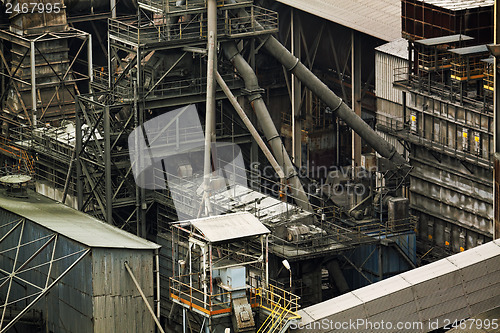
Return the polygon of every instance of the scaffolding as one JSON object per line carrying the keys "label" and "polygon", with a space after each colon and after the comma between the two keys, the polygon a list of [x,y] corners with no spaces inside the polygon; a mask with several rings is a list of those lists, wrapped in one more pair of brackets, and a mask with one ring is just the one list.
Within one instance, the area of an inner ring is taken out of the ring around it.
{"label": "scaffolding", "polygon": [[470,81],[484,79],[485,63],[480,60],[489,57],[489,52],[486,45],[475,46],[462,48],[457,48],[449,51],[453,54],[453,59],[451,62],[451,79],[458,81]]}
{"label": "scaffolding", "polygon": [[[170,296],[174,303],[189,309],[207,318],[226,316],[234,316],[238,330],[255,328],[256,324],[252,314],[252,307],[265,311],[267,317],[257,332],[282,332],[292,321],[301,319],[297,313],[299,306],[299,297],[269,283],[268,260],[268,235],[270,231],[255,217],[248,213],[237,213],[177,223],[172,225],[172,249],[177,249],[172,256],[173,277],[170,277]],[[187,252],[181,257],[180,247],[185,248]]]}
{"label": "scaffolding", "polygon": [[419,40],[414,42],[416,51],[417,52],[418,66],[419,71],[426,72],[435,72],[451,68],[450,59],[450,55],[448,49],[467,41],[474,39],[464,35],[459,34],[456,35]]}
{"label": "scaffolding", "polygon": [[[35,126],[39,123],[50,122],[58,122],[64,119],[72,119],[74,115],[74,100],[79,91],[78,85],[84,84],[88,86],[92,79],[92,43],[90,34],[74,28],[69,28],[63,31],[57,31],[34,35],[21,36],[6,30],[0,30],[0,37],[1,43],[0,54],[2,61],[0,72],[2,76],[3,95],[1,99],[4,112],[2,118],[4,122],[19,125]],[[75,40],[79,42],[78,50],[73,59],[68,58],[69,44]],[[79,61],[83,61],[88,64],[86,73],[82,73],[76,70],[74,64]],[[5,48],[8,43],[11,49]],[[10,58],[11,62],[6,61]]]}

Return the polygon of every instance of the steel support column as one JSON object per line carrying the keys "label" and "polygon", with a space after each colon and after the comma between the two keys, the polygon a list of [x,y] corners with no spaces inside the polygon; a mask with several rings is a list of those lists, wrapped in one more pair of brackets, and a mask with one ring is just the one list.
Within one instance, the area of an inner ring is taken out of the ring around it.
{"label": "steel support column", "polygon": [[[351,45],[352,49],[351,52],[352,84],[352,109],[357,116],[361,117],[361,46],[360,37],[358,33],[352,30],[351,41]],[[352,167],[354,168],[361,165],[361,137],[352,129]]]}
{"label": "steel support column", "polygon": [[36,127],[37,125],[37,108],[36,87],[36,73],[35,46],[35,41],[33,40],[31,41],[30,52],[30,59],[31,81],[31,92],[32,98],[33,126]]}
{"label": "steel support column", "polygon": [[[302,139],[301,103],[302,95],[301,83],[296,76],[292,73],[291,91],[292,95],[292,115],[291,119],[292,125],[292,155],[294,164],[299,167],[302,165]],[[300,21],[297,16],[299,15],[297,13],[292,7],[291,12],[291,53],[300,60],[301,58],[301,47],[300,38],[301,32]]]}
{"label": "steel support column", "polygon": [[87,43],[87,51],[88,65],[89,85],[88,84],[89,89],[89,93],[92,93],[93,73],[93,65],[92,46],[92,36],[89,32]]}
{"label": "steel support column", "polygon": [[107,223],[112,224],[112,213],[113,207],[112,200],[113,192],[112,188],[111,169],[111,145],[110,112],[110,107],[105,105],[104,112],[104,156],[105,178],[105,198],[106,214],[105,218]]}
{"label": "steel support column", "polygon": [[76,167],[77,175],[76,179],[77,195],[77,209],[82,211],[83,207],[83,177],[82,166],[80,156],[82,149],[82,131],[81,133],[82,124],[80,114],[82,112],[80,103],[79,96],[75,96],[75,128],[76,126],[75,135],[75,149]]}

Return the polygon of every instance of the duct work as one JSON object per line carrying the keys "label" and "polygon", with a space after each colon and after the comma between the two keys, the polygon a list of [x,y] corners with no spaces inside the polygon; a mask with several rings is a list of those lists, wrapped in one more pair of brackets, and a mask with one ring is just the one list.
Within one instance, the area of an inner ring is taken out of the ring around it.
{"label": "duct work", "polygon": [[257,77],[251,67],[240,54],[234,42],[228,42],[221,45],[226,58],[230,60],[242,77],[245,83],[245,88],[249,93],[248,98],[253,109],[256,114],[265,135],[278,162],[282,167],[292,189],[292,193],[298,206],[306,210],[311,210],[309,200],[303,188],[295,168],[290,159],[290,158],[283,145],[279,134],[268,111],[260,93],[263,90],[259,87]]}
{"label": "duct work", "polygon": [[[333,110],[333,114],[341,119],[351,128],[369,145],[382,156],[388,159],[398,167],[409,166],[404,157],[397,152],[394,146],[389,143],[375,132],[372,128],[357,115],[325,84],[310,71],[306,66],[302,64],[298,58],[293,55],[273,36],[266,35],[259,37],[263,47],[289,71],[293,74],[309,89],[321,100]],[[250,16],[241,8],[236,15],[243,17],[248,17]],[[257,21],[251,22],[258,27],[263,28]]]}
{"label": "duct work", "polygon": [[277,40],[272,36],[260,38],[264,48],[284,66],[289,71],[293,74],[308,88],[332,109],[334,114],[340,118],[360,136],[367,143],[382,156],[388,159],[397,166],[403,166],[407,164],[403,156],[400,155],[393,146],[381,137],[365,122],[357,115],[332,91],[304,65],[294,56]]}

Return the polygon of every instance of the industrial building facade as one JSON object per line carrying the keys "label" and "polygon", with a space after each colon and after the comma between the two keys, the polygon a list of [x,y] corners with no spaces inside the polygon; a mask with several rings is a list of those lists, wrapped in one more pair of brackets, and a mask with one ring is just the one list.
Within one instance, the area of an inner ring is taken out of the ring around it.
{"label": "industrial building facade", "polygon": [[[137,332],[235,331],[282,332],[298,327],[300,321],[319,321],[323,315],[314,314],[324,301],[337,296],[348,299],[356,289],[375,290],[378,282],[389,278],[399,280],[406,271],[489,242],[493,237],[493,62],[486,44],[493,41],[493,0],[466,1],[432,0],[321,1],[271,0],[213,0],[65,1],[58,12],[44,0],[43,13],[16,11],[2,18],[0,33],[2,132],[0,142],[2,182],[0,225],[6,230],[0,237],[0,275],[1,333],[14,326],[58,332],[122,331]],[[18,264],[31,258],[28,250],[18,259],[22,242],[34,243],[48,239],[40,253],[53,249],[44,260],[51,266],[55,258],[82,258],[71,263],[65,277],[48,277],[25,322],[19,320],[22,307],[12,307],[8,299],[34,300],[38,294],[29,295],[16,287],[3,289]],[[497,298],[487,298],[473,315],[493,308]],[[12,1],[12,8],[30,6],[25,0]],[[22,235],[29,229],[31,240]],[[63,315],[73,321],[58,320]]]}

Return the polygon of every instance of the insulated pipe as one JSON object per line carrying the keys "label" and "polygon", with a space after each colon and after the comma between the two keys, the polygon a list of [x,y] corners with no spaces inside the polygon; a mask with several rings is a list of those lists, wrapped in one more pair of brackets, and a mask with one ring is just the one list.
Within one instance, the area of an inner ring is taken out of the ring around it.
{"label": "insulated pipe", "polygon": [[298,79],[332,109],[334,114],[346,122],[346,124],[350,127],[374,149],[381,155],[397,165],[407,165],[406,160],[398,153],[394,147],[380,136],[364,121],[351,110],[345,103],[305,66],[294,56],[277,40],[271,36],[259,37],[263,43],[264,48],[284,66],[289,71],[295,75]]}
{"label": "insulated pipe", "polygon": [[229,59],[242,77],[245,83],[245,88],[249,93],[248,98],[253,109],[261,125],[268,142],[270,145],[276,159],[282,166],[282,168],[286,175],[292,188],[292,192],[295,198],[296,203],[303,209],[311,211],[312,209],[307,196],[305,192],[295,169],[282,143],[281,138],[277,131],[272,119],[260,93],[261,89],[258,84],[258,79],[251,67],[240,54],[234,42],[228,42],[221,45],[227,59]]}

